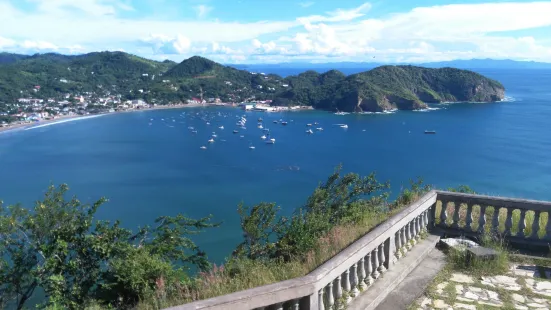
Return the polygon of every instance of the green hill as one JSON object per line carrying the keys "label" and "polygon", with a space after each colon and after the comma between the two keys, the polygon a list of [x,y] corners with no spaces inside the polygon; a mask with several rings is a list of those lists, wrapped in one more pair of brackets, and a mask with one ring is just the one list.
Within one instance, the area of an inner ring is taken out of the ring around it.
{"label": "green hill", "polygon": [[434,69],[410,66],[382,66],[371,70],[346,77],[341,73],[335,70],[322,74],[311,71],[285,79],[294,87],[280,94],[273,102],[280,105],[295,104],[302,104],[311,105],[318,109],[348,111],[382,111],[392,109],[412,110],[426,107],[426,103],[468,101],[485,102],[502,100],[504,96],[504,88],[501,83],[487,78],[475,72],[450,68]]}
{"label": "green hill", "polygon": [[18,61],[30,57],[26,55],[25,55],[9,53],[4,52],[0,52],[0,64],[9,64],[14,63]]}
{"label": "green hill", "polygon": [[[0,55],[0,103],[14,102],[19,97],[60,98],[66,94],[92,94],[96,97],[108,95],[121,95],[123,99],[143,99],[160,103],[181,102],[194,97],[219,98],[227,102],[273,99],[273,105],[310,105],[318,109],[348,111],[379,111],[391,109],[414,109],[426,107],[425,103],[449,101],[497,101],[504,97],[504,88],[500,83],[470,71],[448,68],[436,69],[408,66],[383,66],[348,77],[336,70],[320,73],[309,71],[285,78],[271,74],[257,74],[223,65],[202,57],[195,56],[178,63],[166,60],[162,62],[150,60],[122,52],[96,52],[83,55],[38,54],[31,56],[4,53]],[[42,86],[37,93],[32,89],[37,85]]]}
{"label": "green hill", "polygon": [[[14,62],[0,65],[0,102],[10,102],[20,97],[31,96],[42,98],[58,97],[66,93],[100,92],[104,94],[129,94],[131,90],[146,88],[153,83],[153,76],[158,76],[174,65],[170,63],[158,62],[119,52],[98,52],[83,55],[71,56],[51,53],[47,54],[38,54],[22,58]],[[40,93],[33,93],[32,88],[36,85],[41,85]]]}

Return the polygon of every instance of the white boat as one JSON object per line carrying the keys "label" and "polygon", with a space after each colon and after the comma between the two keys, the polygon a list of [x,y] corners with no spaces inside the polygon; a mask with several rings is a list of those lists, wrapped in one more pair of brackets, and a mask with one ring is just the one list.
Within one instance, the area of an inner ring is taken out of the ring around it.
{"label": "white boat", "polygon": [[224,126],[220,126],[219,129],[224,129]]}
{"label": "white boat", "polygon": [[263,127],[261,124],[259,125],[258,126],[259,129],[263,129]]}
{"label": "white boat", "polygon": [[317,128],[316,129],[316,130],[321,131],[323,131],[323,128],[319,127]]}
{"label": "white boat", "polygon": [[193,130],[192,133],[196,134],[197,132],[197,130]]}
{"label": "white boat", "polygon": [[215,138],[218,136],[216,134],[212,134],[212,137]]}
{"label": "white boat", "polygon": [[276,124],[279,122],[276,120],[274,120],[273,123]]}
{"label": "white boat", "polygon": [[307,126],[312,126],[312,124],[308,123]]}
{"label": "white boat", "polygon": [[273,143],[275,143],[276,139],[275,141],[275,138],[271,138],[269,141]]}
{"label": "white boat", "polygon": [[204,150],[208,148],[205,146],[202,146],[199,148]]}
{"label": "white boat", "polygon": [[249,146],[249,149],[253,150],[256,148],[253,146]]}
{"label": "white boat", "polygon": [[244,135],[241,135],[240,138],[244,138]]}
{"label": "white boat", "polygon": [[318,125],[320,123],[316,122],[315,121],[314,125]]}
{"label": "white boat", "polygon": [[264,139],[268,138],[264,135],[263,134],[260,138],[264,140]]}
{"label": "white boat", "polygon": [[347,112],[337,112],[333,114],[337,115],[346,115],[350,113]]}
{"label": "white boat", "polygon": [[342,128],[343,128],[347,129],[348,127],[348,125],[344,124],[339,126]]}
{"label": "white boat", "polygon": [[206,125],[210,125],[210,122],[206,122]]}
{"label": "white boat", "polygon": [[234,135],[235,133],[239,133],[238,132],[237,130],[233,130]]}
{"label": "white boat", "polygon": [[212,138],[207,141],[210,143],[214,143],[214,139]]}
{"label": "white boat", "polygon": [[310,129],[309,129],[305,131],[307,132],[305,133],[311,134],[314,132]]}

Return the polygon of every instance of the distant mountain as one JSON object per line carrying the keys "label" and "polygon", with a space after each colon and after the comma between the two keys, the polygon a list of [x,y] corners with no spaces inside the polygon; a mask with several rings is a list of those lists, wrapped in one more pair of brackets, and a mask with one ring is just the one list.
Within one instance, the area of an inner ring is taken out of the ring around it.
{"label": "distant mountain", "polygon": [[81,55],[39,54],[30,56],[14,55],[5,55],[6,62],[0,65],[0,102],[12,102],[19,97],[50,98],[60,98],[66,94],[91,94],[97,98],[110,95],[120,95],[124,99],[143,99],[149,102],[155,101],[159,103],[182,102],[192,98],[218,98],[227,102],[235,102],[272,99],[274,105],[310,105],[318,109],[348,111],[380,111],[397,108],[409,110],[426,107],[425,103],[448,101],[495,101],[503,98],[504,90],[501,84],[470,71],[449,68],[435,69],[410,66],[382,66],[363,72],[347,76],[340,71],[330,70],[321,74],[313,70],[285,78],[272,74],[253,73],[217,63],[204,57],[195,56],[178,63],[167,61],[159,62],[120,52],[98,52]]}
{"label": "distant mountain", "polygon": [[433,68],[442,67],[466,68],[468,69],[551,69],[551,63],[528,61],[502,60],[488,59],[473,59],[469,60],[457,60],[442,62],[425,63],[420,65],[426,67],[435,67]]}
{"label": "distant mountain", "polygon": [[409,110],[418,109],[427,107],[426,103],[469,101],[483,102],[498,101],[504,98],[504,86],[498,82],[487,78],[475,72],[451,68],[442,68],[438,69],[410,66],[381,66],[371,70],[346,77],[338,71],[333,70],[320,74],[314,71],[308,71],[299,75],[285,78],[290,83],[291,89],[280,94],[274,99],[274,104],[278,105],[301,104],[311,105],[318,109],[354,112],[369,111],[383,111],[392,109]]}
{"label": "distant mountain", "polygon": [[256,72],[262,72],[260,71],[272,72],[284,69],[297,69],[323,71],[333,69],[354,69],[354,71],[367,70],[386,65],[409,65],[432,68],[437,68],[450,67],[464,69],[551,69],[551,63],[528,61],[502,60],[489,59],[473,59],[469,60],[457,60],[441,62],[413,63],[393,63],[371,62],[342,62],[320,63],[309,63],[299,62],[272,64],[247,64],[229,65],[241,69]]}

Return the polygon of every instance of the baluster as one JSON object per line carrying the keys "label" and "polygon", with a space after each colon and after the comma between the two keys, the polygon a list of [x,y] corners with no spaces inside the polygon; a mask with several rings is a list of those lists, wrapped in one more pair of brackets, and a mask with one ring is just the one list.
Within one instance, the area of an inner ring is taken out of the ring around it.
{"label": "baluster", "polygon": [[473,205],[471,204],[467,204],[467,209],[466,220],[465,229],[468,231],[473,231],[472,225],[473,221],[472,214]]}
{"label": "baluster", "polygon": [[396,250],[395,255],[397,259],[400,259],[402,257],[401,250],[401,230],[399,230],[396,232],[395,239],[395,248]]}
{"label": "baluster", "polygon": [[415,218],[415,224],[416,236],[415,236],[417,240],[419,240],[421,236],[421,226],[422,228],[421,221],[421,215],[420,215]]}
{"label": "baluster", "polygon": [[328,310],[332,310],[333,307],[335,302],[335,297],[334,299],[335,293],[333,289],[333,281],[332,281],[328,284],[327,289],[328,287],[327,298],[327,308]]}
{"label": "baluster", "polygon": [[405,226],[406,232],[406,248],[409,250],[411,250],[412,246],[411,239],[412,239],[411,228],[411,222],[410,222]]}
{"label": "baluster", "polygon": [[365,281],[366,277],[365,264],[365,259],[366,258],[362,257],[359,264],[359,271],[358,269],[359,280],[358,278],[359,286],[360,290],[364,291],[367,287],[367,286],[364,281]]}
{"label": "baluster", "polygon": [[434,219],[430,219],[432,218],[432,209],[435,209],[436,207],[436,205],[433,205],[431,208],[425,211],[425,231],[427,231],[428,233],[430,226],[431,228],[434,224]]}
{"label": "baluster", "polygon": [[301,299],[294,299],[292,302],[291,309],[294,310],[299,310],[300,300]]}
{"label": "baluster", "polygon": [[374,281],[372,277],[373,270],[372,265],[372,254],[371,252],[367,254],[365,260],[366,268],[366,272],[367,274],[365,278],[365,282],[368,287],[372,285]]}
{"label": "baluster", "polygon": [[459,222],[460,218],[459,213],[461,204],[458,202],[454,202],[454,207],[453,222],[451,226],[453,228],[458,229],[459,227]]}
{"label": "baluster", "polygon": [[495,233],[499,233],[499,213],[500,207],[494,206],[494,210],[492,220],[492,231]]}
{"label": "baluster", "polygon": [[379,262],[380,266],[379,266],[378,270],[381,274],[385,272],[386,270],[385,266],[384,265],[386,261],[385,254],[385,250],[384,243],[379,246],[379,252],[378,250],[379,256]]}
{"label": "baluster", "polygon": [[401,249],[403,252],[404,257],[406,252],[407,254],[408,249],[407,248],[407,237],[406,235],[407,225],[403,227],[402,227],[400,232],[401,244]]}
{"label": "baluster", "polygon": [[478,229],[478,233],[482,233],[481,234],[485,232],[486,218],[486,210],[487,206],[485,205],[480,205],[480,216],[478,222],[479,224]]}
{"label": "baluster", "polygon": [[373,251],[372,260],[373,258],[373,270],[372,277],[377,280],[380,275],[378,271],[379,262],[378,261],[378,248],[376,247]]}
{"label": "baluster", "polygon": [[429,230],[437,226],[437,219],[436,215],[437,207],[437,203],[434,203],[430,208],[428,211],[427,218],[427,226],[428,224],[427,230]]}
{"label": "baluster", "polygon": [[547,214],[548,214],[548,218],[546,226],[546,234],[545,238],[547,239],[551,239],[551,212],[548,211]]}
{"label": "baluster", "polygon": [[429,210],[425,210],[423,213],[423,231],[428,231],[429,221]]}
{"label": "baluster", "polygon": [[447,211],[447,207],[448,201],[441,201],[442,205],[441,206],[440,223],[440,225],[444,226],[448,226],[447,225],[446,221],[448,216]]}
{"label": "baluster", "polygon": [[337,286],[336,289],[336,294],[335,298],[338,303],[340,303],[340,300],[343,294],[342,286],[342,282],[341,275],[339,275],[335,281]]}
{"label": "baluster", "polygon": [[346,293],[347,291],[346,299],[346,303],[349,303],[351,300],[351,292],[350,273],[350,269],[347,269],[344,273],[344,281],[343,288]]}
{"label": "baluster", "polygon": [[321,310],[325,310],[324,297],[324,289],[326,288],[323,288],[318,291],[318,309]]}
{"label": "baluster", "polygon": [[524,238],[525,238],[526,221],[525,220],[526,210],[522,209],[520,211],[520,217],[518,227],[517,237]]}
{"label": "baluster", "polygon": [[416,238],[417,234],[415,220],[417,219],[415,218],[414,217],[410,223],[411,229],[411,241],[412,245],[415,245],[416,243]]}
{"label": "baluster", "polygon": [[512,221],[512,215],[513,209],[506,208],[506,219],[505,224],[504,235],[509,236],[511,235],[511,229],[513,224]]}
{"label": "baluster", "polygon": [[351,267],[350,283],[352,288],[351,291],[351,296],[354,297],[355,297],[359,295],[358,284],[358,272],[357,263],[353,263],[355,264]]}
{"label": "baluster", "polygon": [[283,303],[278,303],[274,305],[275,309],[276,310],[283,310]]}
{"label": "baluster", "polygon": [[540,228],[539,223],[540,215],[541,211],[533,211],[535,212],[534,217],[534,221],[532,225],[532,234],[530,238],[535,239],[539,239],[538,235],[539,229]]}

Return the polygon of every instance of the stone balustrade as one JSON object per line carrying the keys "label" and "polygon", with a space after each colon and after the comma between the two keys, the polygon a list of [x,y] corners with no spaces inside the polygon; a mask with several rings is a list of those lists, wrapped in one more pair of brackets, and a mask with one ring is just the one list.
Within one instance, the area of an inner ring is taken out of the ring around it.
{"label": "stone balustrade", "polygon": [[467,236],[480,235],[484,233],[498,235],[515,244],[523,244],[547,246],[551,241],[551,221],[547,221],[551,210],[551,202],[518,199],[437,191],[437,199],[441,206],[434,209],[435,226],[451,234]]}
{"label": "stone balustrade", "polygon": [[209,299],[186,304],[170,308],[172,310],[203,309],[215,310],[230,309],[259,309],[274,310],[293,309],[326,310],[340,308],[359,296],[371,286],[416,244],[431,221],[431,211],[436,201],[436,191],[431,191],[402,211],[389,219],[355,242],[328,261],[306,276],[259,287]]}
{"label": "stone balustrade", "polygon": [[[551,210],[551,202],[545,202],[437,191],[431,191],[421,198],[362,237],[306,276],[178,306],[169,309],[174,310],[203,309],[215,310],[230,309],[303,310],[325,310],[346,308],[346,305],[376,284],[378,279],[402,259],[418,243],[423,232],[435,228],[460,235],[479,235],[485,232],[498,232],[511,239],[548,244],[551,240],[551,224],[546,220]],[[532,220],[527,228],[528,217]],[[542,228],[544,216],[546,225]]]}

